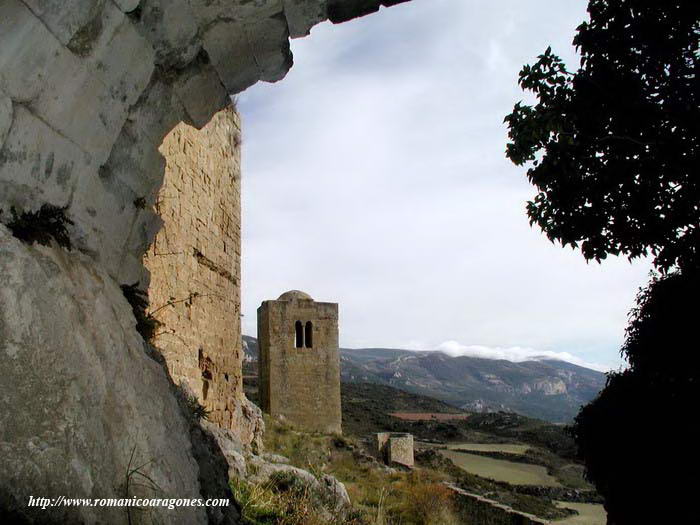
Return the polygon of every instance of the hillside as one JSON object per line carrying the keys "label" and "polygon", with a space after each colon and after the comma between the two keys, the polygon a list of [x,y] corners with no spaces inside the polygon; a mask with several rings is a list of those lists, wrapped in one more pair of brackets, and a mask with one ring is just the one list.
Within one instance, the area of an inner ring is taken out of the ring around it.
{"label": "hillside", "polygon": [[[363,349],[341,349],[341,380],[346,383],[372,383],[389,386],[438,399],[452,406],[476,412],[511,411],[527,416],[557,423],[569,422],[576,414],[580,406],[592,400],[605,385],[605,374],[563,361],[543,360],[514,363],[509,361],[478,358],[464,356],[452,357],[440,352],[417,352],[397,349],[367,348]],[[254,373],[254,364],[257,359],[257,341],[254,337],[244,336],[244,349],[248,373]]]}

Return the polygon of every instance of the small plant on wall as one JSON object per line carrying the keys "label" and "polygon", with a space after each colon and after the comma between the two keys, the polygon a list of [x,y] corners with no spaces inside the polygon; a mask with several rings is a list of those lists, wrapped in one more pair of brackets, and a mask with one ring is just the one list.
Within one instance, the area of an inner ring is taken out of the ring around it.
{"label": "small plant on wall", "polygon": [[[15,237],[28,244],[38,243],[48,247],[53,239],[61,247],[71,250],[71,243],[67,227],[74,224],[66,215],[66,207],[59,207],[44,203],[38,211],[24,211],[18,213],[15,207],[11,208],[11,218],[6,225]],[[2,210],[0,210],[0,218],[2,215]]]}

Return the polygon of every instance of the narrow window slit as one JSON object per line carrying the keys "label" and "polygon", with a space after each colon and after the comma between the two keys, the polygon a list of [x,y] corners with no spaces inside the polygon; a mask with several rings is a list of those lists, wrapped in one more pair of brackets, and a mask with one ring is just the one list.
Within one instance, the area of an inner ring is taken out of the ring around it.
{"label": "narrow window slit", "polygon": [[304,340],[303,326],[301,321],[295,321],[295,348],[303,348],[303,338]]}
{"label": "narrow window slit", "polygon": [[307,321],[305,327],[305,347],[308,348],[312,348],[313,340],[313,330],[312,323],[311,321]]}

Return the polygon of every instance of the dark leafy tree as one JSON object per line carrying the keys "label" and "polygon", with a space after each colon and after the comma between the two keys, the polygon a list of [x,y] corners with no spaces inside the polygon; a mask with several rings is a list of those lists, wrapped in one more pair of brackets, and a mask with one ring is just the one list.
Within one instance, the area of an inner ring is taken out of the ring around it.
{"label": "dark leafy tree", "polygon": [[700,83],[700,0],[589,0],[590,21],[580,24],[574,42],[581,56],[581,66],[572,73],[550,49],[520,72],[519,86],[535,95],[535,105],[517,104],[507,119],[510,140],[506,153],[515,164],[528,166],[527,176],[539,192],[526,208],[532,224],[538,224],[552,241],[580,248],[585,258],[601,261],[608,255],[623,254],[630,258],[651,255],[660,274],[637,296],[637,307],[632,311],[622,354],[630,364],[627,370],[609,375],[606,387],[592,403],[582,409],[571,428],[589,477],[604,497],[610,525],[693,523],[696,485],[682,476],[696,473],[700,464],[693,450],[700,441],[700,429],[695,417],[700,391],[700,346],[696,327],[700,289]]}
{"label": "dark leafy tree", "polygon": [[696,326],[700,293],[700,278],[697,273],[683,274],[676,272],[654,280],[637,297],[637,308],[633,310],[623,351],[632,366],[625,371],[609,374],[606,387],[594,401],[582,408],[571,430],[586,466],[587,475],[603,496],[610,523],[617,525],[692,523],[696,521],[693,503],[697,497],[697,484],[689,479],[700,469],[700,459],[694,451],[700,442],[700,426],[697,421],[700,371],[700,345]]}
{"label": "dark leafy tree", "polygon": [[587,259],[603,259],[609,254],[624,254],[631,258],[653,254],[657,267],[664,271],[675,266],[698,266],[700,239],[700,90],[699,67],[700,3],[696,0],[590,0],[589,5],[590,21],[580,24],[574,43],[581,55],[581,67],[575,72],[567,71],[562,61],[548,48],[534,65],[523,67],[518,84],[537,97],[535,106],[518,103],[507,119],[510,140],[506,154],[517,165],[528,165],[527,177],[539,192],[527,209],[531,222],[539,225],[551,240],[580,248]]}

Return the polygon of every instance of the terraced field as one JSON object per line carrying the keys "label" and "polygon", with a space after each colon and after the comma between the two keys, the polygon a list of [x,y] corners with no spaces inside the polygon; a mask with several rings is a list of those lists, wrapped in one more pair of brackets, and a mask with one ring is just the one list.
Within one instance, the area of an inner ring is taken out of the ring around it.
{"label": "terraced field", "polygon": [[523,455],[531,447],[527,445],[512,444],[468,443],[452,443],[447,446],[448,449],[453,450],[465,450],[481,452],[498,452]]}
{"label": "terraced field", "polygon": [[439,452],[449,459],[460,468],[467,472],[483,477],[512,484],[529,485],[535,485],[557,487],[562,486],[556,479],[548,474],[546,468],[542,466],[522,463],[518,463],[447,449],[443,449]]}
{"label": "terraced field", "polygon": [[471,415],[462,413],[436,413],[422,412],[418,413],[404,412],[394,412],[389,414],[390,416],[407,421],[459,421],[468,419]]}
{"label": "terraced field", "polygon": [[579,515],[574,515],[564,519],[551,522],[557,525],[606,525],[607,519],[606,513],[604,507],[599,504],[573,503],[568,502],[556,502],[557,506],[565,508],[570,508],[577,511]]}

